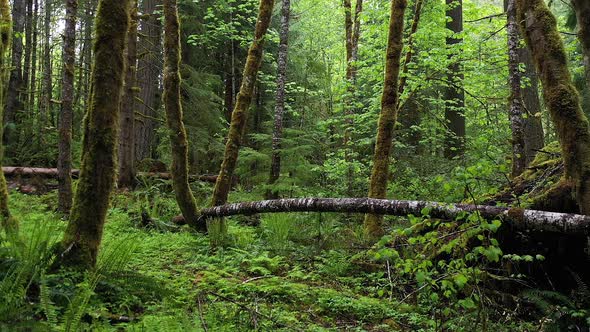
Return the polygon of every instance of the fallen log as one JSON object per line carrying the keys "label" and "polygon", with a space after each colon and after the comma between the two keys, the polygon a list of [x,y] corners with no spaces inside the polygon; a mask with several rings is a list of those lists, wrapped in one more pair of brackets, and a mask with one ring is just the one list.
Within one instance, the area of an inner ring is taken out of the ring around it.
{"label": "fallen log", "polygon": [[[30,177],[53,178],[57,178],[58,174],[58,170],[55,168],[44,168],[22,167],[2,167],[2,170],[7,177]],[[171,173],[163,172],[138,172],[136,177],[147,177],[158,178],[168,180],[172,179]],[[217,175],[189,175],[189,181],[200,181],[204,182],[215,183],[217,179]],[[73,168],[72,173],[72,177],[76,179],[79,175],[79,170]],[[234,181],[238,181],[235,178]]]}
{"label": "fallen log", "polygon": [[[449,204],[436,202],[391,200],[362,198],[303,198],[299,199],[284,199],[237,203],[209,208],[201,210],[201,218],[228,217],[238,215],[250,215],[262,213],[307,212],[366,213],[397,216],[420,215],[425,210],[431,218],[454,220],[464,212],[471,213],[479,212],[482,218],[489,219],[500,219],[508,225],[516,229],[525,229],[574,234],[584,234],[590,232],[590,216],[502,207],[461,204]],[[183,222],[182,216],[174,217],[174,222],[179,223]]]}

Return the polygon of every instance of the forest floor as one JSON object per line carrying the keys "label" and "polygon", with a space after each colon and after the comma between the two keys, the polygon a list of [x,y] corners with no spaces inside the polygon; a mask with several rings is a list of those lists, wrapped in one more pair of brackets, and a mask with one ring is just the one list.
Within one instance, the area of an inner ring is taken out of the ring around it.
{"label": "forest floor", "polygon": [[[177,209],[171,193],[154,186],[131,193],[115,194],[106,226],[98,271],[84,276],[68,271],[50,272],[41,267],[32,267],[22,289],[27,301],[12,300],[0,305],[0,330],[58,330],[201,331],[400,331],[477,331],[481,330],[516,331],[537,330],[538,322],[528,323],[516,318],[510,310],[455,305],[436,300],[414,282],[397,274],[389,260],[373,260],[375,253],[363,243],[362,230],[356,217],[327,214],[284,214],[232,219],[228,220],[229,238],[219,239],[215,229],[207,236],[168,224]],[[12,210],[21,223],[21,235],[30,255],[47,256],[38,251],[48,250],[60,237],[66,223],[52,212],[56,202],[55,192],[39,196],[11,193]],[[0,290],[6,290],[8,278],[10,271],[6,252],[10,242],[0,242]],[[146,227],[141,221],[142,211],[150,215],[152,223]],[[241,193],[239,199],[245,199],[249,194]]]}

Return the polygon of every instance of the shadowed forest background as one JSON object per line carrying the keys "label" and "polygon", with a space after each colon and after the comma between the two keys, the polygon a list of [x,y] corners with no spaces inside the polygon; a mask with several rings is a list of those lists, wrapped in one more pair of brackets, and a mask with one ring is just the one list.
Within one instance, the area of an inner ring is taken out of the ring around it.
{"label": "shadowed forest background", "polygon": [[590,83],[590,0],[0,0],[0,98],[3,112],[0,190],[0,330],[263,331],[587,331],[590,327]]}

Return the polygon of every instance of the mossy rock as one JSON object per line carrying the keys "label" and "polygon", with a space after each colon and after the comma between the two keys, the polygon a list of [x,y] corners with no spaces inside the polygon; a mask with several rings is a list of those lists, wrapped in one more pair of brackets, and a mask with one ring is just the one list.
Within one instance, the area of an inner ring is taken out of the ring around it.
{"label": "mossy rock", "polygon": [[572,193],[572,185],[563,178],[564,172],[564,167],[559,144],[555,142],[546,146],[543,150],[539,151],[536,157],[527,168],[522,175],[513,179],[511,183],[493,197],[486,202],[489,204],[499,204],[548,211],[570,213],[579,213],[579,208]]}

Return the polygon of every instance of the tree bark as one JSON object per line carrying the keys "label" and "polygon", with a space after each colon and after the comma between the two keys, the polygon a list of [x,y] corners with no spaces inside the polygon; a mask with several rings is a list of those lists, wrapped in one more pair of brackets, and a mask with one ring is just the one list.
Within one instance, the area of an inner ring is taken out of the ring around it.
{"label": "tree bark", "polygon": [[35,95],[37,84],[37,71],[38,49],[38,33],[39,11],[39,5],[38,0],[34,0],[33,19],[32,49],[31,62],[32,66],[31,67],[30,83],[28,87],[27,105],[31,108],[31,112],[35,105]]}
{"label": "tree bark", "polygon": [[43,74],[43,101],[42,105],[38,132],[40,142],[43,138],[43,132],[49,118],[51,118],[52,110],[52,94],[53,92],[52,81],[51,42],[51,18],[53,7],[53,0],[46,0],[45,3],[44,30],[44,43],[43,66],[44,73]]}
{"label": "tree bark", "polygon": [[[33,15],[34,9],[33,4],[33,0],[26,0],[26,8],[25,31],[25,39],[24,58],[23,81],[22,80],[23,92],[22,101],[27,101],[27,97],[29,94],[29,88],[31,72],[32,64],[31,59],[32,55],[33,37]],[[28,111],[32,111],[32,109],[28,109],[28,103],[24,103]]]}
{"label": "tree bark", "polygon": [[[381,112],[379,120],[375,151],[373,161],[373,166],[368,197],[382,199],[386,198],[389,170],[390,157],[395,126],[397,118],[398,109],[399,89],[398,84],[400,69],[401,54],[403,47],[404,16],[407,5],[407,0],[394,0],[391,4],[391,13],[389,27],[388,44],[386,53],[385,76],[381,105]],[[382,216],[374,214],[370,214],[365,217],[364,225],[366,233],[371,237],[375,238],[383,234],[382,220]]]}
{"label": "tree bark", "polygon": [[590,217],[583,215],[560,213],[493,206],[487,206],[460,204],[451,204],[435,202],[392,200],[364,198],[303,198],[299,199],[286,199],[236,203],[201,210],[201,219],[226,217],[238,215],[251,215],[263,213],[311,212],[352,213],[362,213],[401,216],[414,215],[420,216],[427,209],[429,217],[447,220],[455,220],[465,213],[479,213],[481,217],[489,220],[500,219],[509,226],[521,230],[533,230],[556,232],[567,234],[586,234],[590,229]]}
{"label": "tree bark", "polygon": [[139,114],[146,115],[146,117],[136,117],[135,128],[135,144],[136,162],[151,157],[151,151],[155,138],[155,131],[158,123],[152,119],[158,117],[156,111],[159,107],[161,96],[161,92],[159,83],[162,72],[162,46],[161,42],[162,36],[162,24],[159,18],[159,10],[162,0],[142,0],[140,11],[142,15],[140,26],[138,48],[137,80],[139,90],[138,97],[137,110]]}
{"label": "tree bark", "polygon": [[[12,36],[12,25],[10,7],[8,0],[0,0],[0,119],[3,119],[4,104],[6,93],[6,74],[5,57],[7,52],[10,48]],[[4,229],[10,231],[16,231],[18,228],[18,223],[11,215],[8,205],[9,196],[8,193],[6,180],[3,173],[0,171],[0,226]],[[3,156],[3,150],[4,150],[2,142],[0,140],[0,165],[1,167]],[[0,136],[2,138],[3,126],[0,126]]]}
{"label": "tree bark", "polygon": [[129,25],[129,8],[130,0],[100,0],[96,21],[96,37],[94,45],[94,58],[92,76],[92,95],[85,121],[82,149],[82,166],[69,222],[61,244],[63,252],[59,254],[61,265],[79,267],[85,269],[94,267],[100,245],[111,192],[113,188],[116,169],[116,151],[118,136],[119,113],[125,69],[125,60],[124,53]]}
{"label": "tree bark", "polygon": [[231,186],[231,180],[236,166],[243,133],[247,123],[247,117],[248,109],[251,103],[256,79],[262,60],[264,42],[266,33],[270,24],[274,2],[273,0],[260,0],[259,12],[255,30],[255,36],[249,50],[243,74],[242,84],[239,92],[234,110],[226,144],[224,157],[214,191],[212,202],[213,206],[226,204]]}
{"label": "tree bark", "polygon": [[446,0],[447,8],[446,15],[452,19],[446,22],[447,29],[451,31],[453,35],[447,38],[446,42],[450,49],[450,63],[448,69],[448,86],[445,92],[445,119],[448,125],[448,129],[445,146],[445,156],[451,159],[463,155],[465,151],[465,139],[466,129],[464,108],[465,106],[465,94],[462,88],[463,82],[463,77],[461,65],[459,60],[455,59],[460,53],[453,48],[463,43],[463,39],[455,35],[463,32],[463,19],[462,0]]}
{"label": "tree bark", "polygon": [[164,44],[165,56],[164,79],[164,102],[172,152],[172,164],[171,171],[176,199],[184,217],[192,227],[203,231],[207,228],[205,223],[199,223],[199,214],[195,199],[189,185],[188,144],[186,131],[184,126],[180,91],[181,79],[179,70],[181,53],[180,52],[180,32],[176,0],[163,0],[165,23]]}
{"label": "tree bark", "polygon": [[509,81],[511,93],[509,99],[510,108],[509,113],[512,135],[512,169],[511,176],[515,178],[522,174],[525,170],[527,166],[524,129],[524,106],[522,100],[521,82],[520,61],[518,52],[520,41],[516,16],[516,5],[515,0],[508,0],[506,5],[507,19],[508,46],[509,70]]}
{"label": "tree bark", "polygon": [[570,0],[573,6],[576,13],[577,20],[578,26],[578,37],[582,46],[584,60],[586,79],[587,88],[590,89],[590,2],[587,0]]}
{"label": "tree bark", "polygon": [[76,30],[78,0],[66,0],[66,15],[62,59],[63,63],[62,94],[61,112],[58,124],[59,136],[58,176],[58,211],[64,214],[69,214],[72,202],[72,182],[71,178],[72,158],[72,153],[71,149],[72,141],[73,109],[74,87],[75,68]]}
{"label": "tree bark", "polygon": [[[544,138],[544,133],[541,115],[542,110],[540,100],[538,86],[538,78],[535,66],[532,59],[529,49],[525,45],[518,48],[518,56],[521,63],[525,65],[525,70],[522,76],[527,79],[529,83],[521,90],[524,109],[526,116],[524,120],[525,152],[527,166],[536,158],[537,152],[545,147]],[[519,30],[519,37],[521,35]]]}
{"label": "tree bark", "polygon": [[[22,36],[24,32],[25,24],[26,2],[23,0],[15,1],[14,6],[12,9],[13,21],[13,35],[18,37],[12,39],[12,69],[10,73],[8,91],[6,99],[6,106],[4,118],[4,123],[6,124],[15,122],[17,113],[22,107],[21,98],[23,78],[22,68],[23,56],[23,40]],[[5,141],[13,138],[13,133],[5,132]]]}
{"label": "tree bark", "polygon": [[557,28],[556,20],[552,13],[543,0],[517,0],[518,21],[521,22],[521,27],[535,63],[542,83],[545,102],[553,120],[561,147],[565,168],[565,184],[573,185],[577,202],[582,214],[590,215],[590,132],[588,120],[582,111],[579,96],[572,82],[567,63],[567,57],[561,37]]}
{"label": "tree bark", "polygon": [[137,0],[131,0],[131,18],[127,44],[127,68],[126,72],[124,94],[121,106],[120,135],[118,155],[119,161],[118,184],[119,188],[132,188],[135,183],[135,118],[136,79],[137,61],[137,53],[138,5]]}
{"label": "tree bark", "polygon": [[[271,163],[269,180],[268,184],[271,186],[279,179],[281,168],[281,154],[283,130],[283,120],[285,109],[285,90],[287,78],[288,43],[289,35],[290,13],[290,0],[282,0],[280,38],[278,58],[277,77],[277,86],[274,123],[272,142]],[[266,199],[275,199],[279,197],[279,191],[269,187],[266,194]]]}

